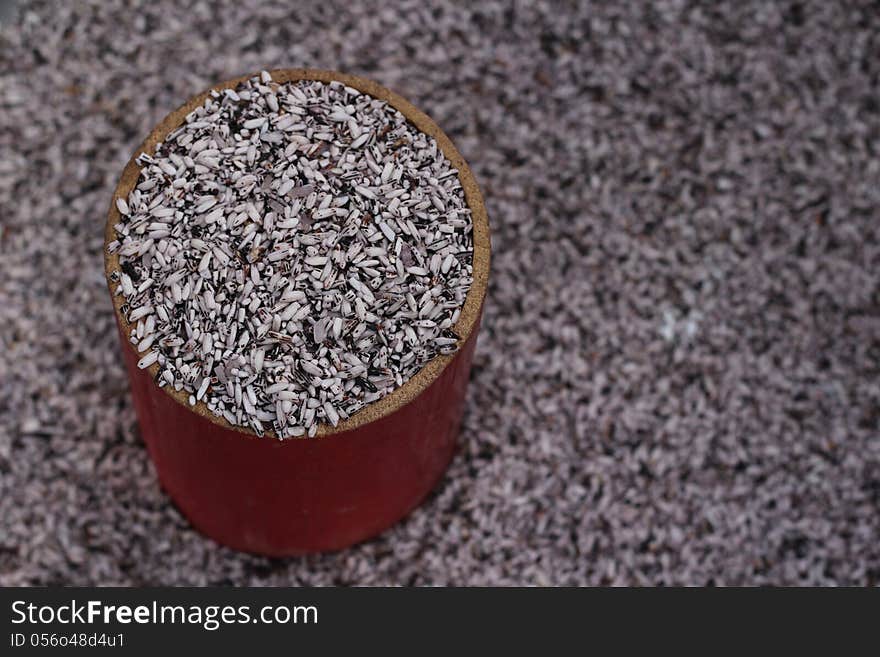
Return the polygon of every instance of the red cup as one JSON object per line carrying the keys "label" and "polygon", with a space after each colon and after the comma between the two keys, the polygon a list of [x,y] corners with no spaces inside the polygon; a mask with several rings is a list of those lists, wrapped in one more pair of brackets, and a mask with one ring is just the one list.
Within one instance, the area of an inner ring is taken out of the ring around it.
{"label": "red cup", "polygon": [[[219,542],[239,550],[274,556],[283,556],[340,549],[366,539],[390,526],[418,505],[444,474],[454,452],[488,279],[490,255],[488,220],[479,190],[467,164],[440,128],[408,101],[372,81],[335,72],[310,69],[272,70],[273,80],[280,83],[302,79],[338,81],[383,100],[402,112],[417,128],[436,139],[445,156],[457,169],[474,222],[474,280],[454,330],[461,337],[458,352],[435,358],[398,389],[333,427],[322,425],[316,437],[279,440],[235,426],[212,414],[201,402],[189,407],[187,394],[157,385],[158,363],[143,370],[137,368],[138,355],[128,339],[132,327],[122,310],[123,297],[116,295],[110,273],[119,271],[119,257],[106,251],[106,245],[116,239],[115,225],[120,221],[115,199],[128,197],[141,172],[134,158],[142,152],[153,154],[156,144],[182,123],[186,115],[205,100],[211,89],[201,93],[164,119],[131,158],[122,175],[111,202],[105,234],[105,269],[121,337],[122,348],[140,428],[162,485],[196,529]],[[213,89],[233,88],[252,75],[218,84]]]}

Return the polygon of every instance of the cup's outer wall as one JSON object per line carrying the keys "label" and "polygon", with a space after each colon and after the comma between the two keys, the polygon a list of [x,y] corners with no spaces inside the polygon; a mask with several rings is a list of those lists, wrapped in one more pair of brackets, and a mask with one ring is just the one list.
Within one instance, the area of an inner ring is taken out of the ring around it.
{"label": "cup's outer wall", "polygon": [[262,438],[223,427],[186,408],[160,389],[148,371],[137,368],[138,354],[120,329],[121,344],[141,431],[163,487],[196,529],[217,541],[238,550],[273,556],[287,556],[340,549],[369,538],[389,527],[419,504],[442,476],[453,455],[462,416],[465,394],[478,332],[478,323],[454,358],[421,394],[389,415],[349,431],[315,438],[286,439]]}

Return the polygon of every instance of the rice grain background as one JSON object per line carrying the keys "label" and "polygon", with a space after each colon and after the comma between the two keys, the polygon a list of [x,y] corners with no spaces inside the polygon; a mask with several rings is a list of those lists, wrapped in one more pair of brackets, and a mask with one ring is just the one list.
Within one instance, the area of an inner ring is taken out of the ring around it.
{"label": "rice grain background", "polygon": [[[880,580],[880,54],[880,10],[871,2],[585,3],[239,2],[25,2],[0,28],[0,584],[879,584]],[[215,81],[277,65],[338,69],[376,79],[407,97],[439,122],[468,160],[484,191],[493,229],[493,270],[458,456],[429,503],[377,539],[339,554],[271,561],[221,549],[192,530],[161,492],[136,428],[101,266],[102,224],[115,182],[133,148],[166,112]]]}

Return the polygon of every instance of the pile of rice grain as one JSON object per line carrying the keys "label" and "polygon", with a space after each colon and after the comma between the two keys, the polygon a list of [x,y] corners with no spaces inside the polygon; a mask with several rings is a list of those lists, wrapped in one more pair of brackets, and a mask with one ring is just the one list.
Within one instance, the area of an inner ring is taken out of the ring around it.
{"label": "pile of rice grain", "polygon": [[203,401],[211,412],[232,424],[281,437],[314,436],[320,422],[337,423],[399,387],[436,355],[455,352],[460,337],[453,330],[472,281],[472,222],[458,175],[432,138],[420,132],[389,104],[337,82],[301,81],[277,85],[265,71],[235,88],[214,93],[150,154],[139,154],[140,178],[128,198],[115,202],[121,216],[109,252],[118,254],[121,270],[111,274],[125,300],[122,311],[132,325],[130,339],[142,356],[138,367],[158,366],[157,384],[188,392],[190,405]]}

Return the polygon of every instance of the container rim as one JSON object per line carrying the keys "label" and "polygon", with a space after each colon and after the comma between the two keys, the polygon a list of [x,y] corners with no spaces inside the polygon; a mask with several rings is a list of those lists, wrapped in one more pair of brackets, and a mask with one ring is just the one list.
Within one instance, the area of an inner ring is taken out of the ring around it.
{"label": "container rim", "polygon": [[[300,80],[337,81],[386,102],[402,113],[407,120],[422,132],[435,139],[443,154],[457,170],[467,204],[472,213],[473,233],[473,281],[453,330],[460,336],[459,349],[470,339],[477,326],[487,290],[491,255],[489,223],[481,193],[471,170],[452,142],[432,119],[400,95],[369,79],[329,70],[305,68],[283,68],[269,71],[274,82],[281,84]],[[119,255],[108,251],[107,246],[118,238],[114,227],[122,219],[115,202],[120,198],[126,199],[137,183],[141,170],[135,159],[142,153],[153,154],[158,143],[183,123],[187,115],[206,100],[211,92],[232,88],[260,73],[254,73],[219,83],[194,96],[163,119],[136,150],[125,167],[114,191],[106,221],[104,243],[104,269],[117,321],[122,331],[122,348],[134,349],[127,339],[133,326],[122,311],[124,296],[115,294],[111,273],[120,271]],[[315,437],[325,437],[350,431],[390,415],[416,398],[436,380],[444,370],[458,355],[457,351],[450,355],[437,355],[401,386],[338,423],[336,427],[324,422],[319,424]],[[251,428],[233,425],[224,418],[211,412],[202,400],[190,407],[187,393],[165,385],[160,389],[187,409],[226,429],[245,435],[258,436]],[[158,362],[145,369],[152,377],[154,386],[159,372]],[[277,437],[273,429],[263,432],[266,437]]]}

